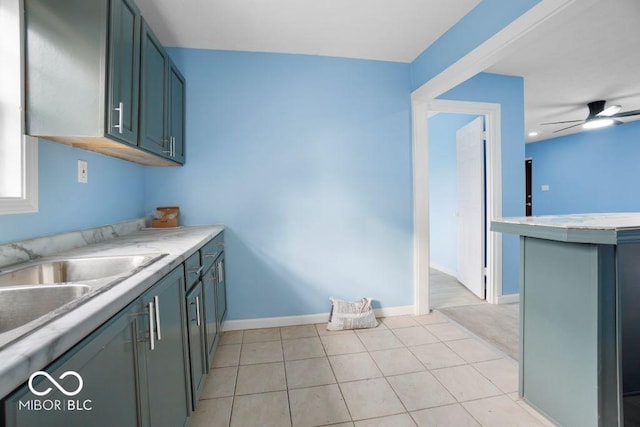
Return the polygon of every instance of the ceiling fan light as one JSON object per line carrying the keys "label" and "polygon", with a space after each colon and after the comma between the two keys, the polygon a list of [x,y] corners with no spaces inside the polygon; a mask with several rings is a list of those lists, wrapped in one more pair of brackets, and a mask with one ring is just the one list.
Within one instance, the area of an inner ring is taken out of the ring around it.
{"label": "ceiling fan light", "polygon": [[613,105],[604,109],[604,110],[597,114],[597,116],[604,116],[606,117],[611,116],[616,114],[621,111],[621,106],[619,105]]}
{"label": "ceiling fan light", "polygon": [[586,129],[595,129],[609,126],[614,124],[615,122],[613,119],[609,118],[600,118],[596,119],[590,120],[583,124],[583,128]]}

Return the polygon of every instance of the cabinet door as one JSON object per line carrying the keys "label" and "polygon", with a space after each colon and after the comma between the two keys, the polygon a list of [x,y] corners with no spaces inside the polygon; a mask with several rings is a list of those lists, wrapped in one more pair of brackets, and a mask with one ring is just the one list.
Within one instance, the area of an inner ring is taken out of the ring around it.
{"label": "cabinet door", "polygon": [[216,275],[217,279],[216,290],[216,314],[218,322],[218,326],[219,330],[222,330],[222,325],[226,316],[227,308],[226,283],[225,280],[225,263],[224,252],[221,253],[216,262],[216,268],[217,272]]}
{"label": "cabinet door", "polygon": [[202,282],[198,282],[191,290],[188,294],[186,299],[188,318],[189,346],[191,377],[191,387],[193,399],[193,406],[194,410],[198,401],[204,382],[207,371],[205,351],[205,326],[203,312],[203,299]]}
{"label": "cabinet door", "polygon": [[213,358],[216,341],[216,337],[218,332],[217,326],[216,309],[215,298],[216,276],[215,277],[216,267],[211,267],[205,274],[202,281],[204,298],[204,313],[206,337],[205,341],[206,345],[207,361],[207,368],[210,369]]}
{"label": "cabinet door", "polygon": [[179,163],[184,163],[185,157],[185,80],[175,65],[169,60],[169,75],[168,88],[170,101],[168,111],[169,116],[168,121],[169,128],[168,132],[172,153],[172,158]]}
{"label": "cabinet door", "polygon": [[139,319],[139,305],[132,304],[98,329],[55,362],[44,370],[68,393],[76,392],[80,384],[78,378],[73,374],[64,375],[68,371],[73,371],[82,378],[82,387],[75,396],[67,396],[50,380],[43,375],[34,376],[33,387],[39,394],[50,388],[50,392],[40,396],[33,394],[27,384],[5,400],[5,426],[132,426],[141,425],[137,368],[136,323]]}
{"label": "cabinet door", "polygon": [[182,426],[189,417],[191,407],[188,374],[188,361],[184,306],[184,268],[179,267],[169,274],[143,295],[142,300],[144,310],[150,318],[145,326],[146,340],[139,344],[144,348],[145,359],[144,368],[146,372],[148,388],[148,410],[150,426]]}
{"label": "cabinet door", "polygon": [[139,93],[140,71],[140,30],[141,16],[139,11],[133,2],[129,0],[112,0],[110,8],[110,19],[108,67],[108,91],[106,134],[119,141],[136,146],[138,141]]}
{"label": "cabinet door", "polygon": [[142,22],[141,58],[141,77],[140,106],[140,146],[154,153],[164,156],[169,158],[170,150],[167,134],[166,109],[168,105],[168,100],[166,86],[166,75],[168,58],[163,48],[145,21]]}

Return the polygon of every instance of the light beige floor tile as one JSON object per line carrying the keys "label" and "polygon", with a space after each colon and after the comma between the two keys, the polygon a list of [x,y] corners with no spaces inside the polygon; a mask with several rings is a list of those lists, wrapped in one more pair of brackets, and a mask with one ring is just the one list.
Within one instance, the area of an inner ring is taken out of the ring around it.
{"label": "light beige floor tile", "polygon": [[438,338],[429,332],[424,328],[420,326],[416,327],[402,328],[394,329],[393,332],[404,345],[409,346],[414,346],[433,343],[439,342]]}
{"label": "light beige floor tile", "polygon": [[208,399],[199,401],[197,408],[192,418],[191,427],[228,427],[230,424],[229,420],[230,420],[233,401],[233,397],[223,397],[225,398]]}
{"label": "light beige floor tile", "polygon": [[213,368],[221,367],[236,366],[239,364],[241,345],[239,344],[234,344],[230,345],[222,345],[217,347],[212,365]]}
{"label": "light beige floor tile", "polygon": [[469,363],[481,362],[483,361],[499,359],[503,357],[503,355],[494,349],[474,338],[465,339],[452,341],[447,341],[446,344],[449,347],[466,361]]}
{"label": "light beige floor tile", "polygon": [[461,365],[467,363],[459,356],[443,343],[436,343],[432,344],[427,344],[408,348],[428,369],[436,369],[446,367]]}
{"label": "light beige floor tile", "polygon": [[411,316],[405,315],[407,316],[394,316],[382,318],[380,319],[387,327],[392,329],[397,328],[401,328],[415,326],[419,325],[415,319]]}
{"label": "light beige floor tile", "polygon": [[393,390],[384,378],[344,383],[340,385],[341,390],[350,412],[353,420],[358,420],[396,414],[405,412],[403,405],[397,397]]}
{"label": "light beige floor tile", "polygon": [[238,368],[236,366],[232,367],[215,368],[211,369],[206,380],[203,390],[201,394],[201,399],[206,399],[232,396],[234,395],[237,373]]}
{"label": "light beige floor tile", "polygon": [[400,348],[396,349],[382,350],[369,353],[385,376],[415,372],[424,371],[425,368],[421,362],[406,348]]}
{"label": "light beige floor tile", "polygon": [[356,335],[352,334],[353,335],[327,335],[321,336],[321,340],[324,346],[327,355],[333,355],[354,353],[367,351],[366,349]]}
{"label": "light beige floor tile", "polygon": [[244,330],[243,343],[251,343],[271,341],[276,341],[281,339],[280,334],[280,328],[264,328],[262,329]]}
{"label": "light beige floor tile", "polygon": [[328,360],[325,356],[321,358],[298,360],[285,362],[285,366],[287,378],[288,388],[291,389],[337,383]]}
{"label": "light beige floor tile", "polygon": [[503,393],[472,367],[467,365],[439,369],[431,371],[433,374],[454,396],[459,402],[499,395]]}
{"label": "light beige floor tile", "polygon": [[480,427],[480,425],[460,404],[454,404],[452,405],[443,406],[417,411],[411,413],[418,426],[423,427]]}
{"label": "light beige floor tile", "polygon": [[462,404],[467,411],[484,426],[507,427],[517,427],[541,426],[545,425],[507,396],[502,395],[494,397],[466,402]]}
{"label": "light beige floor tile", "polygon": [[472,365],[484,376],[505,393],[515,393],[517,398],[518,382],[518,364],[514,361],[502,358],[504,359],[494,360],[476,363]]}
{"label": "light beige floor tile", "polygon": [[335,427],[354,427],[354,423],[352,422],[345,422],[347,423],[344,423],[332,424],[326,426]]}
{"label": "light beige floor tile", "polygon": [[319,337],[302,338],[291,340],[286,340],[282,342],[285,360],[293,360],[314,358],[326,356],[325,355],[324,349]]}
{"label": "light beige floor tile", "polygon": [[240,359],[240,365],[266,363],[283,361],[282,345],[281,341],[270,341],[266,342],[243,344]]}
{"label": "light beige floor tile", "polygon": [[286,390],[287,386],[285,377],[284,362],[252,365],[243,365],[239,367],[236,389],[236,395],[241,395]]}
{"label": "light beige floor tile", "polygon": [[389,330],[372,331],[366,330],[361,331],[356,331],[358,336],[367,349],[369,351],[373,351],[394,348],[404,347],[403,343]]}
{"label": "light beige floor tile", "polygon": [[326,330],[327,324],[328,323],[322,323],[320,324],[316,324],[315,326],[317,331],[320,336],[329,335],[327,336],[346,335],[354,335],[354,330],[331,331]]}
{"label": "light beige floor tile", "polygon": [[298,389],[289,391],[289,395],[291,407],[291,415],[294,427],[303,426],[316,426],[348,421],[352,420],[351,419],[340,390],[337,385],[327,385],[314,387]]}
{"label": "light beige floor tile", "polygon": [[445,389],[431,373],[426,371],[422,372],[387,377],[387,379],[406,408],[411,411],[455,403],[456,401],[452,395]]}
{"label": "light beige floor tile", "polygon": [[376,364],[368,353],[357,353],[353,354],[349,354],[332,356],[328,357],[338,382],[343,382],[361,380],[381,377],[383,376]]}
{"label": "light beige floor tile", "polygon": [[415,316],[412,318],[422,325],[426,325],[444,323],[448,323],[448,320],[438,313],[437,312],[433,312],[429,314]]}
{"label": "light beige floor tile", "polygon": [[313,337],[317,337],[318,333],[315,325],[298,325],[300,326],[281,327],[281,336],[283,340],[302,338]]}
{"label": "light beige floor tile", "polygon": [[231,427],[264,426],[291,426],[288,397],[286,391],[237,396],[234,398],[231,422]]}
{"label": "light beige floor tile", "polygon": [[385,417],[371,419],[359,421],[355,422],[355,427],[415,427],[416,425],[410,415],[406,413],[403,414],[393,415]]}
{"label": "light beige floor tile", "polygon": [[220,337],[220,345],[236,344],[240,344],[242,343],[244,331],[242,330],[235,331],[231,331],[223,332]]}
{"label": "light beige floor tile", "polygon": [[463,339],[470,338],[470,336],[464,330],[457,326],[453,324],[449,323],[442,323],[440,324],[425,325],[425,328],[439,339],[442,341],[446,341]]}

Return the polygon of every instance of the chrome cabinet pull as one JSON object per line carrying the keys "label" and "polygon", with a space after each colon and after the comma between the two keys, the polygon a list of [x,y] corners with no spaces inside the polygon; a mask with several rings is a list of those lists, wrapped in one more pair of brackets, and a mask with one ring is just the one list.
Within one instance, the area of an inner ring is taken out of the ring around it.
{"label": "chrome cabinet pull", "polygon": [[149,302],[148,304],[149,314],[149,329],[150,345],[150,349],[152,352],[155,348],[154,331],[154,311],[153,302]]}
{"label": "chrome cabinet pull", "polygon": [[199,326],[201,325],[200,308],[199,296],[196,296],[195,300],[196,310],[196,314],[197,326]]}
{"label": "chrome cabinet pull", "polygon": [[217,241],[216,246],[224,246],[224,242],[218,242]]}
{"label": "chrome cabinet pull", "polygon": [[119,133],[122,134],[123,132],[123,113],[124,109],[123,102],[119,102],[119,106],[116,108],[114,108],[114,111],[118,111],[118,124],[113,126],[113,127],[118,129]]}
{"label": "chrome cabinet pull", "polygon": [[159,341],[161,340],[161,336],[160,315],[159,302],[159,298],[156,294],[154,297],[155,312],[156,322],[157,340]]}
{"label": "chrome cabinet pull", "polygon": [[172,153],[171,156],[174,157],[176,156],[175,145],[175,137],[172,136],[171,139],[171,149]]}
{"label": "chrome cabinet pull", "polygon": [[222,261],[221,260],[218,264],[218,283],[221,283],[224,279],[224,265]]}
{"label": "chrome cabinet pull", "polygon": [[208,258],[216,256],[218,254],[215,252],[213,253],[205,253],[204,256],[206,258]]}

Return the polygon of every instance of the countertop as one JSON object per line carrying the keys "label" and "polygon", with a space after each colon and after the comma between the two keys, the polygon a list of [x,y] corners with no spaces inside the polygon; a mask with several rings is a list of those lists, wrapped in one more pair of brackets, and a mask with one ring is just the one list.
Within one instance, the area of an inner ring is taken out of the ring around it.
{"label": "countertop", "polygon": [[120,236],[64,251],[54,253],[63,256],[104,256],[161,253],[166,255],[137,273],[123,280],[112,287],[81,303],[65,305],[65,312],[32,332],[0,348],[0,397],[5,396],[26,381],[33,372],[44,368],[125,307],[175,268],[181,264],[207,242],[224,230],[222,225],[181,227],[176,229],[142,229]]}
{"label": "countertop", "polygon": [[604,244],[640,243],[640,213],[599,213],[595,214],[579,214],[502,218],[491,221],[491,231],[515,234],[531,237],[568,242]]}

